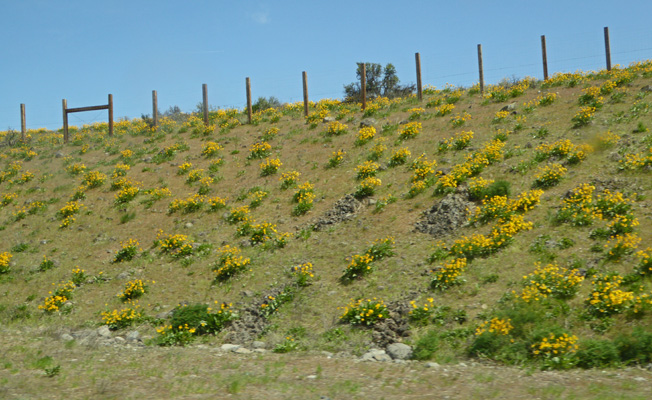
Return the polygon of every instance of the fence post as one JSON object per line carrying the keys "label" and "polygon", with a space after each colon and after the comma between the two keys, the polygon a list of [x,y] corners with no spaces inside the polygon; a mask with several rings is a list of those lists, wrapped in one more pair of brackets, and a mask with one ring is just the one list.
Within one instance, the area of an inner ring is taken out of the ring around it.
{"label": "fence post", "polygon": [[421,71],[420,54],[417,52],[416,54],[415,52],[416,70],[417,88],[418,100],[422,102],[422,88]]}
{"label": "fence post", "polygon": [[606,67],[609,72],[611,69],[611,59],[610,44],[609,33],[609,29],[608,27],[604,27],[604,37],[605,43],[606,63]]}
{"label": "fence post", "polygon": [[306,71],[302,71],[303,86],[303,90],[304,110],[304,114],[307,118],[309,111],[308,88],[307,79],[307,75]]}
{"label": "fence post", "polygon": [[152,119],[153,125],[153,127],[157,127],[158,119],[158,113],[157,98],[157,94],[156,90],[152,90],[152,99],[153,115]]}
{"label": "fence post", "polygon": [[25,104],[21,103],[20,105],[21,117],[21,140],[23,141],[25,140],[26,128],[26,121],[25,108]]}
{"label": "fence post", "polygon": [[113,98],[112,94],[108,94],[108,118],[109,132],[109,136],[113,136]]}
{"label": "fence post", "polygon": [[367,64],[363,63],[362,64],[361,84],[362,110],[365,110],[366,106],[366,65]]}
{"label": "fence post", "polygon": [[67,101],[66,99],[62,99],[63,119],[64,142],[68,144],[68,126],[67,107]]}
{"label": "fence post", "polygon": [[481,43],[477,45],[478,58],[479,78],[479,82],[481,95],[485,94],[484,93],[484,82],[483,67],[482,48]]}
{"label": "fence post", "polygon": [[246,76],[246,89],[247,107],[248,123],[251,124],[252,122],[252,110],[251,93],[251,89],[250,78]]}
{"label": "fence post", "polygon": [[208,101],[207,84],[203,84],[202,86],[203,98],[203,113],[204,123],[207,127],[209,122],[208,117]]}
{"label": "fence post", "polygon": [[547,59],[546,40],[545,35],[541,35],[541,39],[542,57],[544,79],[544,81],[548,80],[548,68]]}

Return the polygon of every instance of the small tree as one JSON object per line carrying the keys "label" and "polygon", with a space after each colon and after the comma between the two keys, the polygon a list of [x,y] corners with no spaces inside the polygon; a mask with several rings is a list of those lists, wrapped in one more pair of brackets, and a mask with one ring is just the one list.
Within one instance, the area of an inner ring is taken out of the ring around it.
{"label": "small tree", "polygon": [[[375,63],[365,63],[366,89],[366,94],[367,98],[372,99],[381,96],[391,98],[405,96],[414,92],[415,88],[415,84],[403,85],[399,85],[399,79],[396,74],[396,68],[389,62],[383,70],[382,65]],[[358,81],[344,86],[345,101],[350,102],[354,102],[361,101],[361,90],[360,79],[362,75],[362,63],[358,63],[356,73]]]}
{"label": "small tree", "polygon": [[276,109],[281,107],[282,103],[274,96],[270,96],[269,98],[259,97],[256,101],[252,106],[252,112],[257,113],[255,112],[262,111],[267,109],[272,108]]}

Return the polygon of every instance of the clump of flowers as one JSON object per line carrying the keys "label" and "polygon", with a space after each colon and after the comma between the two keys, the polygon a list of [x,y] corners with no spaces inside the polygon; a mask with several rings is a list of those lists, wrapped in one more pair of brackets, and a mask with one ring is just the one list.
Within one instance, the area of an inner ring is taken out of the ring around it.
{"label": "clump of flowers", "polygon": [[356,179],[362,179],[375,176],[380,166],[379,164],[373,161],[366,161],[356,167]]}
{"label": "clump of flowers", "polygon": [[201,153],[203,157],[209,158],[217,156],[219,153],[219,151],[223,149],[223,146],[215,142],[208,142],[203,145],[202,146],[202,151]]}
{"label": "clump of flowers", "polygon": [[475,332],[475,336],[479,336],[487,333],[491,334],[508,336],[514,327],[511,323],[511,319],[502,319],[495,317],[488,321],[485,321],[477,327]]}
{"label": "clump of flowers", "polygon": [[348,126],[339,122],[340,121],[334,121],[329,123],[326,133],[329,136],[337,136],[346,133],[348,130]]}
{"label": "clump of flowers", "polygon": [[140,279],[136,279],[126,283],[124,288],[122,292],[116,296],[124,302],[131,300],[133,300],[142,296],[147,292],[148,288],[147,284]]}
{"label": "clump of flowers", "polygon": [[241,222],[247,221],[249,218],[249,214],[250,210],[248,205],[239,207],[231,209],[229,214],[227,217],[227,222],[234,224]]}
{"label": "clump of flowers", "polygon": [[11,253],[7,252],[2,252],[4,253],[0,253],[0,274],[2,274],[10,272],[10,263],[11,259],[13,256]]}
{"label": "clump of flowers", "polygon": [[354,255],[351,257],[351,261],[349,265],[346,269],[342,277],[342,281],[350,281],[359,278],[364,275],[372,271],[373,266],[372,263],[374,259],[372,255],[366,254],[361,255]]}
{"label": "clump of flowers", "polygon": [[157,234],[157,238],[155,244],[160,248],[162,252],[170,255],[176,258],[187,256],[193,254],[193,247],[189,240],[187,235],[179,234],[165,234],[162,230]]}
{"label": "clump of flowers", "polygon": [[642,239],[634,233],[626,233],[621,235],[616,235],[610,238],[608,242],[603,246],[610,251],[608,251],[606,257],[607,260],[612,261],[618,261],[625,255],[631,254],[635,251]]}
{"label": "clump of flowers", "polygon": [[492,121],[493,123],[497,123],[501,122],[507,117],[511,114],[510,113],[509,111],[501,111],[503,110],[496,112]]}
{"label": "clump of flowers", "polygon": [[355,145],[360,146],[361,146],[369,142],[375,137],[376,133],[376,129],[372,126],[368,126],[360,129],[356,140]]}
{"label": "clump of flowers", "polygon": [[283,173],[279,179],[281,182],[280,189],[285,190],[295,186],[301,174],[297,171],[291,171]]}
{"label": "clump of flowers", "polygon": [[416,108],[407,109],[410,114],[408,118],[408,119],[412,121],[417,120],[421,118],[421,116],[425,111],[424,109],[420,107],[416,107]]}
{"label": "clump of flowers", "polygon": [[126,176],[131,167],[127,164],[119,163],[120,164],[116,164],[113,170],[112,175],[112,179],[116,179],[117,178]]}
{"label": "clump of flowers", "polygon": [[410,122],[403,127],[399,133],[399,139],[401,140],[405,140],[415,138],[420,132],[422,128],[422,127],[421,123],[417,122]]}
{"label": "clump of flowers", "polygon": [[308,182],[305,182],[298,187],[293,196],[293,202],[297,204],[295,206],[293,209],[293,215],[297,215],[297,216],[306,214],[313,206],[313,202],[315,197],[313,185]]}
{"label": "clump of flowers", "polygon": [[544,188],[548,188],[557,185],[565,175],[568,170],[560,164],[554,164],[540,168],[535,175],[535,179],[533,185],[535,187]]}
{"label": "clump of flowers", "polygon": [[250,153],[247,159],[261,159],[269,156],[271,152],[271,145],[266,142],[255,142],[250,148]]}
{"label": "clump of flowers", "polygon": [[109,326],[109,329],[114,330],[119,330],[131,326],[142,318],[143,314],[137,301],[127,300],[127,306],[120,309],[114,309],[110,311],[103,311],[101,314],[103,323]]}
{"label": "clump of flowers", "polygon": [[311,262],[307,262],[296,266],[292,267],[291,271],[292,275],[296,278],[296,282],[298,286],[303,287],[310,285],[311,278],[314,278],[313,264]]}
{"label": "clump of flowers", "polygon": [[224,282],[239,273],[246,271],[247,267],[250,263],[250,259],[241,255],[241,250],[237,247],[225,245],[218,250],[219,255],[217,263],[213,267],[212,269],[215,273],[215,280],[219,282]]}
{"label": "clump of flowers", "polygon": [[465,269],[467,262],[466,258],[457,258],[449,262],[444,263],[444,265],[436,267],[431,270],[432,275],[431,284],[430,284],[433,289],[445,290],[455,285],[460,285],[463,281],[461,276]]}
{"label": "clump of flowers", "polygon": [[592,151],[591,146],[585,145],[575,146],[570,140],[566,139],[549,144],[542,144],[535,149],[535,160],[539,162],[554,157],[567,160],[569,164],[576,164],[584,160],[588,153]]}
{"label": "clump of flowers", "polygon": [[281,130],[277,127],[269,127],[263,132],[262,137],[263,140],[270,140],[278,136],[279,131]]}
{"label": "clump of flowers", "polygon": [[544,360],[546,367],[559,369],[570,367],[571,363],[571,357],[579,348],[577,336],[565,333],[561,335],[556,335],[552,333],[547,337],[543,337],[540,342],[535,343],[531,345],[532,354],[537,358]]}
{"label": "clump of flowers", "polygon": [[92,171],[85,174],[82,180],[82,184],[88,188],[95,188],[101,186],[106,181],[107,177],[106,175],[97,171]]}
{"label": "clump of flowers", "polygon": [[451,125],[455,128],[460,127],[466,123],[469,120],[473,117],[465,111],[462,115],[457,115],[451,118],[450,121]]}
{"label": "clump of flowers", "polygon": [[455,107],[453,104],[445,104],[435,109],[435,115],[441,117],[447,115],[451,113]]}
{"label": "clump of flowers", "polygon": [[73,291],[77,286],[71,281],[69,281],[59,285],[58,289],[49,292],[50,296],[45,299],[43,304],[38,306],[38,309],[42,309],[47,313],[51,313],[59,311],[62,306],[68,301],[72,298]]}
{"label": "clump of flowers", "polygon": [[213,197],[209,198],[206,201],[209,207],[209,211],[214,212],[218,211],[224,208],[226,208],[226,203],[227,199],[226,198],[222,198],[218,196]]}
{"label": "clump of flowers", "polygon": [[140,244],[139,244],[138,240],[130,238],[127,242],[120,242],[121,248],[117,252],[114,257],[113,262],[115,263],[132,260],[137,254],[139,250]]}
{"label": "clump of flowers", "polygon": [[71,223],[75,221],[74,215],[76,215],[84,204],[74,201],[70,201],[72,202],[67,202],[65,206],[60,209],[57,213],[57,215],[61,221],[60,228],[64,228],[68,227]]}
{"label": "clump of flowers", "polygon": [[418,306],[415,301],[410,301],[411,310],[409,312],[409,317],[410,321],[419,325],[428,325],[428,320],[432,317],[434,310],[434,298],[430,297],[422,306]]}
{"label": "clump of flowers", "polygon": [[260,165],[261,172],[261,176],[266,176],[271,175],[277,173],[278,169],[282,166],[282,162],[277,157],[276,159],[266,158]]}
{"label": "clump of flowers", "polygon": [[134,182],[132,182],[125,180],[122,184],[121,188],[114,196],[116,205],[124,204],[129,202],[137,196],[140,191],[139,184]]}
{"label": "clump of flowers", "polygon": [[15,193],[7,193],[3,194],[1,199],[0,200],[0,205],[2,206],[6,206],[10,204],[16,199],[18,198],[18,195]]}
{"label": "clump of flowers", "polygon": [[345,307],[340,307],[337,309],[344,309],[343,313],[340,317],[340,321],[354,325],[372,326],[381,321],[389,317],[389,311],[382,299],[372,298],[374,299],[365,299],[353,300]]}
{"label": "clump of flowers", "polygon": [[375,177],[368,177],[364,178],[356,188],[354,195],[357,198],[361,198],[373,195],[377,187],[381,186],[382,183],[380,179]]}
{"label": "clump of flowers", "polygon": [[334,168],[338,166],[343,162],[344,156],[346,154],[344,150],[342,150],[344,149],[333,152],[331,157],[328,161],[327,166],[330,168]]}
{"label": "clump of flowers", "polygon": [[204,178],[204,174],[203,176],[204,170],[202,169],[192,169],[194,170],[190,170],[186,179],[186,183],[189,184],[199,181],[203,178]]}
{"label": "clump of flowers", "polygon": [[615,274],[597,274],[592,281],[593,289],[591,295],[584,301],[587,308],[587,312],[591,315],[597,317],[603,317],[621,313],[631,306],[635,295],[631,292],[624,291],[619,288],[623,280],[622,276]]}
{"label": "clump of flowers", "polygon": [[652,275],[652,248],[648,248],[635,253],[639,259],[639,261],[636,267],[637,272],[642,275],[648,276]]}
{"label": "clump of flowers", "polygon": [[574,128],[578,128],[587,125],[591,122],[595,115],[596,109],[595,107],[588,106],[586,107],[582,107],[578,113],[572,118],[573,126]]}
{"label": "clump of flowers", "polygon": [[403,147],[398,149],[393,152],[390,158],[390,160],[388,164],[390,167],[393,167],[405,164],[407,161],[408,157],[410,157],[411,153],[407,147]]}
{"label": "clump of flowers", "polygon": [[457,150],[461,150],[467,148],[469,145],[471,140],[473,139],[474,133],[473,131],[463,131],[457,133],[451,137],[443,140],[439,142],[438,149],[439,152],[444,152],[450,149]]}
{"label": "clump of flowers", "polygon": [[84,173],[87,168],[83,163],[74,163],[65,167],[65,170],[71,175],[75,176]]}
{"label": "clump of flowers", "polygon": [[368,157],[368,160],[372,161],[376,161],[380,159],[387,148],[387,146],[383,143],[385,142],[385,138],[379,138],[381,139],[377,139],[377,141],[373,147],[372,148],[370,153]]}
{"label": "clump of flowers", "polygon": [[174,199],[169,205],[168,210],[168,214],[172,214],[178,211],[185,213],[190,213],[195,212],[201,210],[206,199],[206,197],[199,194],[195,194],[185,199]]}
{"label": "clump of flowers", "polygon": [[549,264],[545,266],[537,264],[534,272],[524,277],[525,287],[519,297],[527,303],[549,297],[560,299],[569,299],[575,296],[584,278],[577,269],[569,269],[561,267],[556,264]]}

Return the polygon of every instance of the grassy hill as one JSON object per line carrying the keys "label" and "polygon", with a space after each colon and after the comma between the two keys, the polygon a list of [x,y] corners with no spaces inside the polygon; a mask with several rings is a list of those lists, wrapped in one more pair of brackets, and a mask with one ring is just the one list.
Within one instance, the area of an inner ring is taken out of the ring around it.
{"label": "grassy hill", "polygon": [[155,129],[142,120],[119,121],[111,138],[105,123],[71,128],[71,142],[64,144],[62,132],[29,131],[25,142],[14,132],[0,132],[0,320],[7,350],[3,356],[5,381],[24,372],[52,368],[42,354],[9,346],[8,337],[29,349],[31,340],[73,335],[107,324],[117,336],[138,330],[147,346],[245,344],[258,340],[278,352],[326,351],[357,356],[397,341],[412,345],[415,359],[449,363],[487,360],[546,369],[639,365],[652,363],[652,249],[650,182],[652,62],[605,71],[556,75],[546,82],[528,79],[489,86],[481,96],[478,88],[426,88],[423,99],[375,99],[362,111],[360,106],[327,99],[311,104],[310,115],[304,119],[302,103],[256,113],[251,124],[240,110],[212,110],[208,128],[197,114],[163,119]]}

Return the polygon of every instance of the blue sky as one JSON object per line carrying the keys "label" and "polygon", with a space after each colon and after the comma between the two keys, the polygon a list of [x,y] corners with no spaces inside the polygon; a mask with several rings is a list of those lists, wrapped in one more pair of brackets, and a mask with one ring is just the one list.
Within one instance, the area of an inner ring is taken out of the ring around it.
{"label": "blue sky", "polygon": [[[274,96],[285,102],[302,100],[301,71],[307,71],[311,99],[343,97],[343,85],[355,81],[355,62],[394,63],[402,83],[415,83],[415,52],[421,53],[423,83],[441,87],[448,83],[468,86],[477,81],[477,43],[483,46],[485,81],[493,84],[504,78],[531,76],[542,78],[540,36],[546,34],[549,72],[605,68],[603,27],[609,26],[613,65],[652,58],[652,2],[648,0],[626,1],[545,1],[513,0],[405,1],[367,0],[298,1],[222,1],[108,0],[104,1],[0,0],[0,12],[4,16],[0,31],[3,38],[0,89],[0,130],[20,128],[20,103],[26,104],[27,129],[45,128],[56,129],[62,125],[61,99],[66,98],[70,107],[106,104],[108,92],[114,95],[115,117],[135,118],[151,113],[151,90],[157,90],[160,110],[176,105],[191,112],[202,99],[201,84],[208,84],[209,104],[220,108],[245,106],[245,77],[251,77],[253,98]],[[76,125],[107,120],[105,111],[70,114],[70,123]]]}

